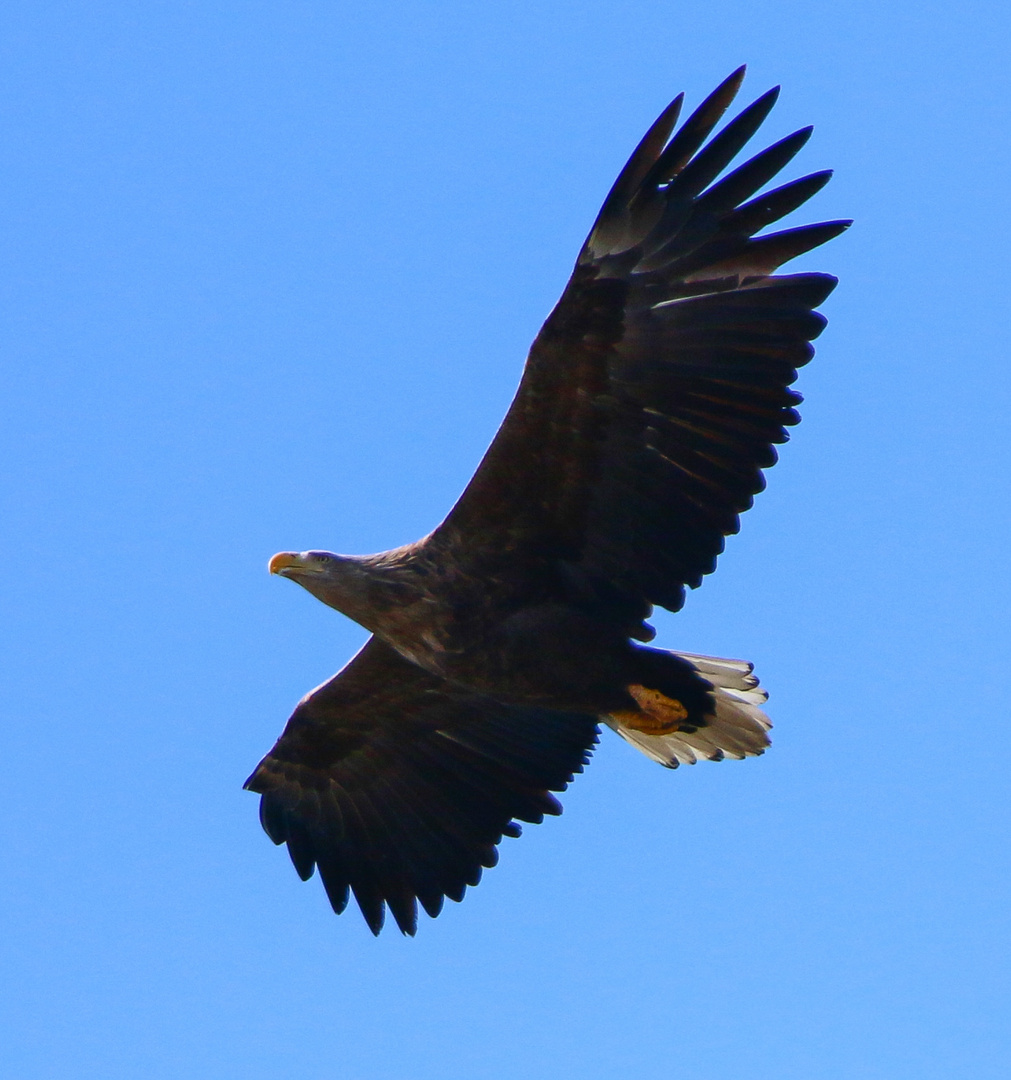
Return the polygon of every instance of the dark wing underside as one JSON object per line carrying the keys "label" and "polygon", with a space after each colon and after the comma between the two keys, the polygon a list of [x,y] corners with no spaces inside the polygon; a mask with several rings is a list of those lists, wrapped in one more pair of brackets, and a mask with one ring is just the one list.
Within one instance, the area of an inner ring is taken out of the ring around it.
{"label": "dark wing underside", "polygon": [[564,579],[610,603],[626,618],[641,619],[654,602],[675,611],[683,604],[685,586],[698,587],[764,483],[761,470],[776,463],[774,444],[785,442],[800,397],[789,389],[825,322],[815,311],[837,282],[826,274],[771,275],[778,266],[839,234],[849,222],[824,223],[755,237],[756,233],[798,207],[823,186],[831,174],[817,172],[755,197],[808,140],[810,128],[785,138],[716,181],[772,109],[777,90],[761,97],[703,146],[741,84],[743,68],[719,87],[670,139],[682,99],[677,99],[649,131],[610,192],[564,293],[532,347],[517,397],[478,471],[451,514],[428,542],[472,572],[490,577],[505,554],[514,566],[526,558],[542,577],[545,565],[562,568]]}
{"label": "dark wing underside", "polygon": [[403,933],[414,934],[417,923],[416,899],[433,918],[441,910],[444,895],[459,902],[468,885],[477,885],[483,868],[495,866],[500,838],[520,835],[515,819],[537,823],[562,809],[550,791],[562,791],[585,764],[598,736],[596,717],[506,706],[456,689],[417,667],[373,637],[343,671],[306,697],[297,707],[277,743],[246,783],[246,788],[261,794],[261,822],[275,844],[286,843],[297,873],[307,880],[318,865],[331,905],[340,914],[352,891],[373,933],[383,926],[385,901]]}

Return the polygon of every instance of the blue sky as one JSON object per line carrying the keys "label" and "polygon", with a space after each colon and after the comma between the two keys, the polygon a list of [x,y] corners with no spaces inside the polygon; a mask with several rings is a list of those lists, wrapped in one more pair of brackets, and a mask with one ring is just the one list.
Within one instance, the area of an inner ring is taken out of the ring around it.
{"label": "blue sky", "polygon": [[[0,394],[3,792],[0,1072],[23,1079],[313,1076],[357,1080],[532,1077],[822,1080],[1005,1077],[1009,1053],[1007,709],[1009,473],[1006,266],[1008,242],[1008,7],[998,3],[651,2],[424,3],[7,2],[0,13]],[[592,765],[565,796],[566,814],[503,844],[500,867],[411,941],[389,931],[375,941],[356,912],[334,918],[317,881],[304,885],[258,827],[255,797],[239,789],[300,696],[343,664],[364,632],[264,569],[273,551],[314,547],[364,553],[410,541],[435,526],[464,485],[510,400],[528,344],[559,293],[604,193],[647,125],[679,89],[695,101],[746,60],[745,101],[781,81],[785,92],[760,139],[816,124],[794,174],[834,166],[837,175],[807,218],[855,217],[854,229],[801,264],[840,275],[816,361],[801,374],[804,421],[714,575],[677,616],[657,619],[663,645],[751,659],[772,695],[774,749],[760,760],[663,771],[606,733]]]}

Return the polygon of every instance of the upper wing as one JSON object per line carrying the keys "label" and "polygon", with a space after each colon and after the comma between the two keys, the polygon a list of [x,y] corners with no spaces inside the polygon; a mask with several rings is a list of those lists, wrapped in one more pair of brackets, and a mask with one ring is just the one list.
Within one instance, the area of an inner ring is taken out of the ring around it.
{"label": "upper wing", "polygon": [[275,746],[244,785],[261,795],[261,822],[274,843],[285,843],[299,876],[308,880],[317,864],[332,907],[340,914],[352,890],[373,933],[383,926],[385,901],[403,933],[414,934],[417,922],[416,898],[433,918],[441,909],[444,895],[459,902],[467,885],[477,885],[483,867],[494,867],[502,835],[519,836],[514,818],[537,823],[562,809],[549,791],[562,791],[585,764],[598,736],[596,717],[508,706],[455,688],[410,663],[378,639],[372,638],[343,671],[301,700]]}
{"label": "upper wing", "polygon": [[761,97],[702,147],[741,84],[743,67],[720,86],[670,139],[680,107],[680,97],[657,119],[618,178],[581,252],[572,279],[533,345],[515,401],[477,472],[453,511],[428,542],[450,550],[461,565],[489,568],[519,552],[542,573],[546,562],[563,567],[565,580],[641,618],[654,602],[676,611],[684,601],[684,585],[698,586],[765,481],[760,471],[777,461],[773,444],[785,442],[800,397],[788,389],[826,321],[814,311],[837,283],[827,275],[770,276],[778,266],[839,234],[850,222],[830,222],[755,237],[755,233],[799,206],[828,182],[829,172],[815,173],[753,198],[806,143],[810,127],[783,139],[714,183],[775,104],[778,89]]}

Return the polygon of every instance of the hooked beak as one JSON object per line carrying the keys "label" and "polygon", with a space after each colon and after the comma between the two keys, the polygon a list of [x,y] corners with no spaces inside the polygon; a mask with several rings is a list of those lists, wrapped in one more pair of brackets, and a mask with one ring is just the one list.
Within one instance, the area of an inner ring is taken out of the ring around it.
{"label": "hooked beak", "polygon": [[300,554],[291,552],[284,552],[273,555],[268,564],[269,573],[281,576],[290,576],[292,572],[311,573],[316,568]]}

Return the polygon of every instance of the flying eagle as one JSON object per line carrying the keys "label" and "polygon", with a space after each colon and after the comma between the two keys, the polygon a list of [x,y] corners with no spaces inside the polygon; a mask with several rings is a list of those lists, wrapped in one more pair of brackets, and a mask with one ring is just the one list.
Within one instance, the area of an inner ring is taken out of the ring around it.
{"label": "flying eagle", "polygon": [[371,930],[378,935],[388,906],[402,933],[415,934],[418,902],[432,918],[496,863],[498,842],[562,809],[554,796],[586,765],[603,721],[651,759],[666,765],[759,755],[769,743],[761,691],[749,663],[649,648],[653,605],[676,611],[709,572],[757,492],[797,416],[798,394],[789,389],[826,322],[816,311],[837,281],[820,273],[775,274],[779,266],[840,234],[851,222],[835,221],[756,235],[818,193],[831,175],[820,171],[757,195],[808,141],[811,127],[793,133],[719,178],[769,114],[779,90],[768,91],[709,139],[743,80],[743,67],[722,83],[672,136],[684,95],[675,99],[647,132],[607,196],[562,296],[533,343],[515,400],[471,482],[444,522],[421,541],[376,555],[349,556],[320,551],[276,554],[268,566],[371,631],[370,640],[342,671],[301,700],[277,742],[245,785],[261,797],[260,822],[275,844],[285,844],[302,880],[318,868],[331,905],[340,914],[353,893]]}

